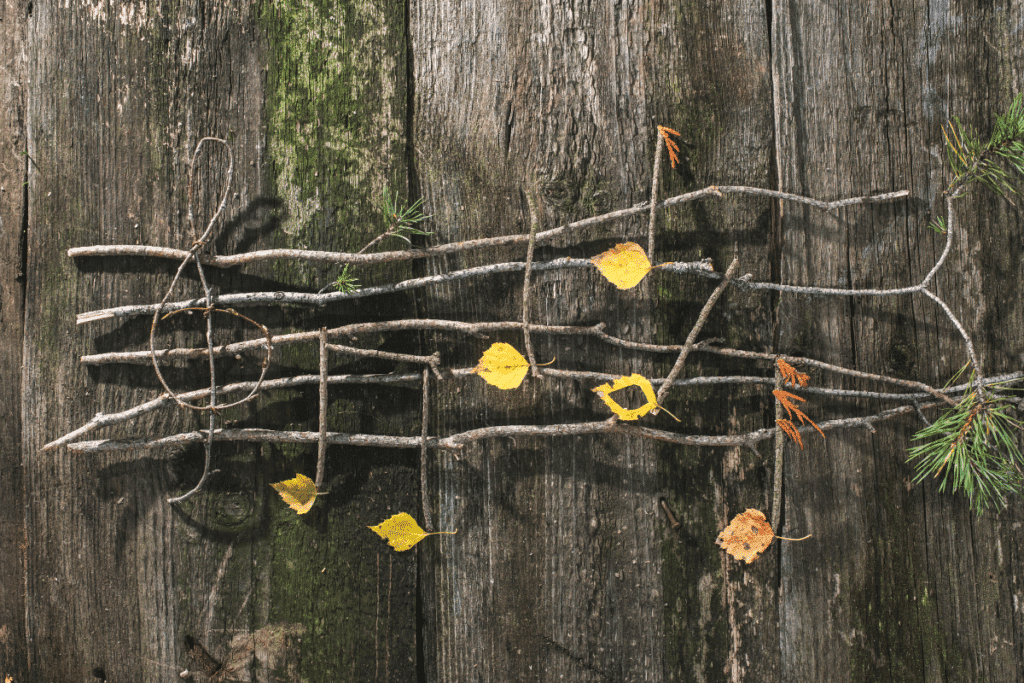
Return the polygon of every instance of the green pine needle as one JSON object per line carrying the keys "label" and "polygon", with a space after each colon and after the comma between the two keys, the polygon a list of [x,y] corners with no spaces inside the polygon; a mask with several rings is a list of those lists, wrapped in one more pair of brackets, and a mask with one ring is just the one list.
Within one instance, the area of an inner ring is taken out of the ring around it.
{"label": "green pine needle", "polygon": [[1020,177],[1024,175],[1024,94],[1018,94],[1013,100],[1005,114],[997,117],[989,142],[983,143],[974,130],[964,124],[955,116],[943,130],[946,146],[947,158],[954,176],[947,190],[950,195],[955,195],[972,182],[978,182],[1012,203],[1011,195],[1018,194]]}
{"label": "green pine needle", "polygon": [[337,291],[347,293],[355,291],[360,288],[358,281],[350,271],[350,264],[346,264],[337,278],[332,284]]}
{"label": "green pine needle", "polygon": [[1005,394],[989,392],[980,398],[976,391],[965,396],[960,403],[915,435],[914,440],[925,442],[908,450],[908,462],[913,462],[916,470],[915,483],[941,477],[939,491],[963,492],[979,516],[990,506],[1005,507],[1007,497],[1020,495],[1024,487],[1024,461],[1018,441],[1023,424],[1009,413],[1015,409],[1014,402]]}

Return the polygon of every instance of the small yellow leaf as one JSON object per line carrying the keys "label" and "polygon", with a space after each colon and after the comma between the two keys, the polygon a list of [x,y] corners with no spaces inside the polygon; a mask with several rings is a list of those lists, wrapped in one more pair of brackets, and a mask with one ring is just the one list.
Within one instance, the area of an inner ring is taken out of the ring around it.
{"label": "small yellow leaf", "polygon": [[[649,412],[658,406],[653,388],[649,380],[635,373],[627,377],[620,377],[610,385],[606,383],[592,389],[621,420],[636,420]],[[610,397],[610,394],[629,386],[638,386],[642,391],[649,402],[636,409],[626,409],[622,407]]]}
{"label": "small yellow leaf", "polygon": [[504,390],[514,389],[520,386],[529,369],[529,363],[515,348],[508,344],[499,342],[493,344],[483,355],[474,371],[488,383]]}
{"label": "small yellow leaf", "polygon": [[279,493],[283,500],[294,510],[299,514],[305,514],[310,510],[316,498],[317,493],[314,481],[305,475],[298,473],[295,478],[271,484]]}
{"label": "small yellow leaf", "polygon": [[391,517],[378,525],[368,527],[389,543],[395,550],[400,552],[408,550],[420,541],[430,535],[445,534],[456,534],[457,530],[449,532],[445,531],[428,533],[421,529],[413,517],[406,513],[402,512]]}
{"label": "small yellow leaf", "polygon": [[619,244],[607,251],[591,259],[602,275],[620,289],[629,289],[640,283],[652,268],[650,263],[643,249],[636,243],[629,242],[623,244]]}

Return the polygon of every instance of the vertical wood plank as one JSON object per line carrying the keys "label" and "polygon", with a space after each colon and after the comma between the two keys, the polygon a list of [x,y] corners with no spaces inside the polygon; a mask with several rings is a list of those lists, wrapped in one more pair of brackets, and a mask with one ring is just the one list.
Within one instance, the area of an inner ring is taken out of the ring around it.
{"label": "vertical wood plank", "polygon": [[[754,565],[744,565],[725,554],[713,541],[735,515],[751,507],[770,513],[773,466],[770,445],[762,442],[757,453],[747,449],[661,447],[659,456],[660,486],[682,526],[672,531],[662,524],[666,639],[664,671],[668,681],[743,680],[776,680],[779,674],[778,611],[778,546],[771,547]],[[656,93],[651,105],[657,122],[680,132],[682,159],[676,172],[664,172],[663,197],[716,185],[773,186],[773,137],[767,16],[764,3],[728,2],[714,4],[660,3],[651,4],[649,73]],[[689,261],[711,256],[717,272],[724,272],[734,257],[740,259],[740,275],[749,273],[762,282],[776,276],[771,202],[730,195],[723,199],[711,198],[662,212],[659,242],[665,250],[658,256],[665,261]],[[771,394],[763,387],[727,386],[674,391],[667,407],[683,420],[680,431],[698,434],[741,433],[773,425]],[[764,352],[773,352],[773,297],[762,293],[745,294],[731,287],[714,308],[700,339],[722,338],[721,345]],[[664,344],[681,344],[716,283],[696,278],[661,278],[657,280],[657,341]],[[773,370],[769,363],[733,360],[706,353],[693,353],[684,376],[742,375],[772,377]],[[658,361],[656,375],[665,376],[675,358],[667,357]]]}
{"label": "vertical wood plank", "polygon": [[21,452],[21,409],[22,331],[24,313],[23,230],[26,208],[25,204],[26,144],[24,132],[26,78],[24,56],[28,11],[24,4],[15,0],[7,0],[0,5],[0,90],[0,242],[0,473],[0,556],[0,580],[5,588],[0,593],[0,676],[9,675],[21,681],[27,673],[24,620],[25,608],[25,496]]}
{"label": "vertical wood plank", "polygon": [[[917,3],[865,3],[807,7],[773,4],[773,55],[781,189],[828,199],[905,188],[912,198],[899,204],[839,211],[829,216],[789,208],[782,215],[782,281],[843,287],[892,287],[919,282],[939,255],[945,241],[925,226],[943,207],[941,194],[949,179],[940,127],[954,114],[987,131],[993,116],[1008,104],[1022,55],[1016,32],[1021,10],[1006,2],[984,7],[946,2],[923,12]],[[784,676],[796,680],[1013,680],[1021,677],[1015,610],[1005,608],[1015,582],[1004,549],[1014,545],[1011,529],[1019,523],[1020,503],[977,519],[963,497],[940,493],[934,480],[912,486],[913,469],[903,463],[910,437],[921,425],[910,419],[883,425],[874,433],[850,430],[830,435],[825,446],[791,452],[786,483],[787,527],[814,534],[817,542],[783,548],[780,622]],[[966,359],[961,339],[942,312],[924,296],[811,300],[783,295],[780,310],[780,348],[863,369],[942,385]],[[1020,277],[1020,220],[1015,211],[979,190],[956,205],[963,232],[934,286],[971,333],[989,374],[1020,366],[1019,302],[1008,303],[1002,286]],[[852,409],[868,415],[887,406],[864,401]]]}
{"label": "vertical wood plank", "polygon": [[[487,440],[456,454],[438,453],[432,481],[438,529],[459,528],[459,534],[424,552],[426,623],[425,663],[428,680],[657,680],[662,656],[660,557],[655,541],[655,451],[646,443],[621,437]],[[637,4],[535,4],[422,2],[412,5],[412,43],[416,89],[414,140],[419,187],[435,218],[436,242],[529,231],[528,198],[535,198],[542,229],[642,201],[647,196],[654,129],[645,110],[643,9]],[[437,385],[431,432],[444,435],[483,425],[557,423],[607,417],[586,384],[529,380],[517,391],[501,392],[474,377]],[[548,273],[534,274],[529,317],[538,324],[608,324],[610,333],[636,339],[651,338],[650,302],[641,291],[620,293],[594,273]],[[421,298],[423,315],[468,320],[521,320],[520,275],[432,289]],[[650,360],[587,341],[533,334],[533,347],[541,363],[557,357],[558,367],[619,373],[649,372]],[[591,256],[629,238],[642,242],[647,223],[641,218],[585,231],[536,248],[536,261],[562,256]],[[493,340],[522,347],[522,334],[508,333],[486,340],[434,337],[446,365],[472,366]],[[426,264],[429,272],[524,257],[524,248],[448,258]]]}
{"label": "vertical wood plank", "polygon": [[[417,502],[414,453],[328,449],[327,495],[301,519],[283,505],[268,483],[315,469],[316,449],[217,445],[213,466],[219,469],[206,490],[176,508],[164,501],[199,480],[203,449],[143,451],[111,455],[74,455],[65,449],[39,454],[38,447],[102,412],[116,412],[161,393],[150,368],[129,367],[82,368],[76,359],[86,352],[145,349],[149,319],[75,327],[74,314],[112,305],[158,301],[178,264],[117,259],[67,259],[67,247],[127,243],[188,247],[188,160],[199,138],[216,134],[231,143],[235,161],[234,185],[212,247],[218,254],[272,246],[356,250],[381,231],[387,220],[374,205],[386,184],[405,193],[405,91],[404,12],[396,3],[182,3],[169,6],[36,3],[29,25],[28,150],[38,163],[30,169],[27,304],[22,409],[26,431],[22,449],[28,489],[39,492],[28,509],[28,657],[37,680],[86,680],[99,665],[111,680],[163,681],[188,666],[182,639],[187,633],[244,680],[408,680],[415,676],[415,558],[395,555],[364,527]],[[329,420],[332,431],[415,434],[418,390],[331,390]],[[209,274],[218,292],[318,289],[337,275],[323,268],[271,264]],[[270,395],[221,416],[235,426],[316,429],[316,388]],[[352,306],[320,311],[256,310],[252,315],[278,332],[377,316],[372,306]],[[226,155],[211,147],[198,162],[197,220],[203,224],[214,212],[226,172]],[[203,419],[170,409],[101,435],[160,436],[201,427]],[[274,372],[284,376],[317,367],[315,345],[276,352]],[[198,345],[202,327],[181,317],[164,324],[157,345]],[[205,362],[165,368],[173,387],[196,388],[207,377]],[[260,361],[246,358],[218,363],[219,382],[253,378]],[[387,372],[394,368],[336,358],[331,372]],[[397,276],[382,269],[360,274],[364,284]],[[218,334],[234,340],[252,333],[221,323]],[[196,295],[195,274],[186,276],[176,296]],[[410,306],[397,298],[390,307],[397,314]]]}

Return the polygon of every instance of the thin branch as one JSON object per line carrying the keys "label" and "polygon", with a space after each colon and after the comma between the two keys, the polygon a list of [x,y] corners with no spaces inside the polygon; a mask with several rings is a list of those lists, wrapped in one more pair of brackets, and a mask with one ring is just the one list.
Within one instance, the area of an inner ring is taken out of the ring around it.
{"label": "thin branch", "polygon": [[937,398],[950,404],[955,405],[954,401],[938,390],[922,382],[897,378],[854,370],[810,358],[748,351],[707,345],[706,341],[698,344],[696,350],[725,356],[758,359],[773,362],[777,359],[781,359],[793,365],[799,364],[818,368],[839,374],[875,381],[883,382],[920,390],[928,393]]}
{"label": "thin branch", "polygon": [[[773,490],[771,528],[778,531],[780,527],[784,461],[785,435],[781,429],[777,429],[774,436],[774,453],[775,459],[773,477]],[[776,364],[774,383],[775,389],[779,391],[783,390],[783,377],[780,369]],[[778,401],[773,401],[775,408],[775,421],[777,425],[785,416],[782,404]]]}
{"label": "thin branch", "polygon": [[[215,303],[214,294],[207,280],[201,263],[197,256],[199,250],[209,238],[224,208],[230,188],[233,170],[233,157],[230,146],[223,140],[215,138],[204,138],[199,141],[190,163],[189,182],[188,222],[195,241],[164,296],[164,303],[168,299],[183,269],[190,261],[194,261],[204,291],[205,299],[210,302],[210,309],[205,312],[206,336],[210,382],[208,398],[208,426],[209,436],[206,441],[203,473],[199,481],[191,490],[180,496],[169,498],[167,502],[173,504],[183,502],[198,492],[210,477],[213,448],[213,432],[216,427],[217,391],[215,357],[213,350],[213,326],[211,312]],[[197,237],[194,227],[193,210],[193,185],[196,159],[203,144],[209,141],[215,141],[224,145],[229,155],[229,167],[224,190],[218,207],[201,237]],[[168,386],[161,373],[154,351],[154,338],[161,311],[158,306],[151,326],[149,340],[152,365],[162,385],[169,395],[182,407],[197,408],[184,403],[178,397]],[[264,364],[264,375],[267,370]],[[270,351],[268,343],[268,356]]]}
{"label": "thin branch", "polygon": [[322,326],[319,337],[319,412],[318,457],[316,470],[315,487],[316,491],[322,491],[326,457],[327,443],[326,439],[327,429],[328,387],[327,328]]}
{"label": "thin branch", "polygon": [[[533,436],[545,437],[603,433],[623,433],[683,445],[722,447],[751,446],[760,441],[774,437],[778,428],[765,428],[738,435],[690,435],[624,424],[613,417],[601,422],[548,425],[509,425],[471,430],[444,438],[432,437],[426,439],[426,446],[460,450],[467,444],[477,440],[500,437]],[[203,441],[210,437],[210,433],[204,430],[155,439],[142,438],[115,439],[81,442],[69,445],[69,452],[90,453],[137,449],[146,450],[171,446],[182,446]],[[282,443],[317,443],[320,438],[319,432],[302,432],[259,429],[218,429],[212,432],[212,441],[269,442]],[[818,427],[823,431],[852,427],[861,427],[874,431],[874,423],[922,410],[943,407],[943,403],[934,402],[918,406],[904,405],[867,416],[837,419],[820,423]],[[419,448],[425,442],[422,437],[399,437],[380,435],[351,435],[328,432],[325,438],[328,444],[395,448]],[[814,427],[800,427],[798,432],[810,434]]]}
{"label": "thin branch", "polygon": [[381,351],[374,349],[364,349],[327,343],[326,348],[331,351],[343,354],[375,358],[397,362],[405,362],[428,365],[438,378],[440,378],[439,366],[440,362],[440,353],[436,352],[429,356],[420,356]]}
{"label": "thin branch", "polygon": [[688,336],[682,350],[673,367],[668,375],[666,383],[662,386],[657,395],[657,402],[661,404],[671,384],[680,373],[687,357],[694,346],[696,339],[707,320],[711,310],[725,289],[729,284],[738,268],[739,264],[738,258],[734,258],[726,272],[723,280],[712,293],[706,302]]}
{"label": "thin branch", "polygon": [[527,200],[531,222],[530,238],[528,243],[525,267],[522,300],[522,324],[525,348],[532,376],[537,378],[541,376],[537,366],[530,335],[529,310],[531,272],[534,250],[539,222],[535,197],[531,194],[527,194]]}
{"label": "thin branch", "polygon": [[653,163],[652,176],[650,206],[650,213],[648,229],[648,243],[647,256],[650,260],[654,258],[656,215],[658,206],[657,200],[660,178],[660,169],[665,143],[664,137],[660,131],[656,129],[656,149]]}
{"label": "thin branch", "polygon": [[[210,434],[207,429],[154,439],[144,438],[113,439],[79,442],[68,446],[68,451],[76,453],[96,453],[137,449],[146,450],[168,447],[180,447],[205,442]],[[311,431],[303,432],[260,429],[216,429],[212,434],[212,440],[216,442],[254,442],[316,444],[320,438],[319,432]],[[420,437],[403,437],[379,435],[350,435],[328,432],[325,437],[326,442],[331,445],[380,447],[378,448],[419,448]],[[437,440],[432,438],[431,444]]]}
{"label": "thin branch", "polygon": [[977,376],[981,376],[981,365],[975,353],[974,347],[971,338],[946,303],[936,295],[929,290],[925,289],[923,293],[934,301],[942,308],[946,315],[957,329],[964,341],[967,349],[968,356]]}
{"label": "thin branch", "polygon": [[[144,415],[172,405],[176,402],[169,396],[165,394],[121,412],[108,414],[98,413],[84,425],[41,447],[40,452],[49,451],[68,444],[100,428],[112,426],[137,419]],[[328,384],[408,384],[418,380],[419,374],[389,375],[337,375],[328,377]],[[296,388],[318,383],[319,375],[300,375],[264,382],[263,388],[268,391]],[[249,381],[219,387],[219,393],[223,395],[252,390],[259,382]],[[181,400],[190,401],[207,399],[210,389],[205,388],[179,394]]]}
{"label": "thin branch", "polygon": [[[169,406],[175,402],[165,395],[118,413],[106,414],[99,413],[83,426],[43,446],[40,451],[48,451],[68,444],[102,427],[107,427],[134,420],[144,415]],[[328,377],[328,384],[374,384],[397,385],[410,384],[420,380],[420,373],[397,375],[337,375]],[[836,397],[869,398],[915,402],[930,395],[924,392],[912,394],[889,394],[808,387],[803,392]],[[698,377],[674,381],[675,387],[735,384],[772,385],[774,380],[764,377],[721,376],[717,377]],[[264,390],[269,391],[297,388],[319,383],[319,375],[301,375],[264,382]],[[544,374],[553,378],[585,379],[601,382],[615,379],[616,375],[601,373],[589,373],[548,369]],[[985,385],[1016,383],[1024,380],[1024,372],[1016,372],[982,379]],[[223,395],[251,390],[257,382],[243,382],[219,387],[219,393]],[[183,400],[203,400],[208,394],[208,389],[200,389],[180,395]],[[946,388],[942,391],[954,396],[961,394],[972,386],[972,382]],[[474,375],[472,367],[445,371],[456,378]],[[651,384],[660,385],[665,380],[655,379]]]}
{"label": "thin branch", "polygon": [[[510,262],[476,267],[442,274],[410,279],[397,283],[362,288],[349,292],[333,292],[322,294],[299,292],[260,292],[219,295],[218,300],[222,305],[236,307],[274,305],[290,305],[310,307],[319,307],[347,300],[390,294],[476,277],[523,271],[527,265],[523,262]],[[111,319],[150,315],[156,310],[158,304],[142,304],[121,306],[95,310],[80,314],[76,318],[77,325]],[[696,262],[670,263],[657,266],[659,270],[680,274],[695,273],[706,275],[713,273],[709,258]],[[559,258],[553,261],[532,264],[531,271],[542,271],[594,267],[590,259]],[[204,298],[165,303],[163,311],[171,311],[192,308],[203,308],[207,305]]]}
{"label": "thin branch", "polygon": [[429,464],[428,455],[429,401],[429,373],[424,368],[422,384],[421,421],[420,450],[420,481],[422,514],[426,531],[430,532],[434,531],[431,516],[429,499],[428,476],[428,468]]}
{"label": "thin branch", "polygon": [[[477,249],[523,244],[529,241],[529,234],[518,234],[439,245],[425,248],[367,254],[358,254],[291,249],[274,249],[227,256],[209,255],[202,257],[203,264],[218,267],[230,267],[247,263],[281,259],[340,264],[367,264],[427,258]],[[724,194],[740,194],[770,197],[809,205],[829,211],[856,204],[890,201],[908,196],[907,190],[828,202],[777,191],[743,186],[712,186],[700,190],[673,197],[657,204],[660,209],[712,196],[720,197]],[[145,256],[176,259],[184,259],[189,252],[183,250],[142,247],[135,245],[103,245],[71,248],[68,252],[69,257],[102,256]],[[643,202],[632,207],[584,219],[535,234],[536,242],[543,242],[582,228],[630,217],[649,211],[650,202]]]}

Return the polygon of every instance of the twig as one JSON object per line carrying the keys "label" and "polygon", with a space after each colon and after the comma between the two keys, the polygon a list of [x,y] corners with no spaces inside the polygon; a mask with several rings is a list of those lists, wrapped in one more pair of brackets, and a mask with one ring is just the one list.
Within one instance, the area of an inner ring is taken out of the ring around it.
{"label": "twig", "polygon": [[[349,292],[334,292],[323,294],[299,292],[260,292],[220,295],[217,300],[223,305],[236,307],[274,305],[290,305],[312,307],[319,307],[348,300],[396,293],[475,277],[522,271],[527,264],[521,262],[510,262],[476,267],[442,274],[410,279],[397,283],[362,288]],[[76,318],[77,324],[152,314],[159,304],[142,304],[121,306],[95,310],[80,314]],[[594,267],[590,259],[559,258],[553,261],[532,264],[531,271],[542,271]],[[661,270],[680,274],[689,273],[705,274],[713,272],[709,258],[696,262],[670,263],[657,266]],[[168,311],[191,308],[205,308],[207,302],[202,297],[190,300],[165,303],[163,310]]]}
{"label": "twig", "polygon": [[434,531],[431,516],[429,499],[428,476],[428,468],[429,464],[428,455],[429,401],[429,373],[424,368],[422,384],[421,421],[420,450],[420,481],[422,514],[426,531],[430,532]]}
{"label": "twig", "polygon": [[327,418],[328,396],[327,327],[321,327],[319,341],[319,416],[318,457],[316,471],[315,488],[318,493],[322,491],[326,457],[327,443],[326,439],[327,431]]}
{"label": "twig", "polygon": [[972,365],[975,369],[975,374],[980,377],[981,373],[981,365],[975,353],[974,347],[970,337],[959,321],[949,308],[947,304],[936,295],[929,290],[925,289],[923,293],[937,303],[943,310],[960,334],[965,343],[969,359]]}
{"label": "twig", "polygon": [[[529,234],[513,235],[478,239],[423,248],[368,254],[357,254],[289,249],[274,249],[227,256],[210,255],[203,257],[203,264],[218,267],[230,267],[247,263],[281,259],[340,264],[369,264],[434,257],[471,250],[528,243]],[[826,202],[778,191],[742,186],[711,186],[706,188],[667,199],[657,204],[660,209],[712,196],[720,197],[724,194],[741,194],[770,197],[809,205],[829,211],[856,204],[890,201],[909,196],[909,192],[905,191]],[[71,248],[68,252],[69,257],[104,256],[146,256],[176,259],[184,259],[188,251],[129,245],[103,245]],[[537,242],[543,242],[572,231],[629,217],[649,211],[650,202],[643,202],[632,207],[584,219],[555,228],[537,233],[535,238]]]}
{"label": "twig", "polygon": [[[197,257],[198,251],[208,240],[224,208],[230,188],[233,171],[233,155],[226,141],[215,138],[203,138],[198,143],[190,163],[189,178],[188,222],[195,241],[189,251],[189,255],[184,259],[164,297],[164,303],[170,295],[183,269],[191,260],[195,262],[206,300],[210,303],[211,311],[215,302],[213,292],[206,278],[202,265]],[[196,160],[203,143],[213,141],[223,144],[228,151],[229,165],[225,187],[218,207],[201,236],[197,236],[194,225],[193,204],[193,185]],[[205,444],[204,467],[200,480],[191,490],[180,496],[169,498],[167,503],[174,504],[183,502],[201,490],[211,474],[210,466],[212,461],[213,443],[213,432],[216,426],[217,392],[215,357],[213,350],[213,325],[210,311],[206,311],[206,335],[210,381],[210,387],[208,397],[208,437]],[[158,306],[151,325],[149,341],[152,364],[161,384],[167,392],[181,407],[199,408],[183,403],[169,387],[161,374],[154,350],[154,338],[161,311]]]}
{"label": "twig", "polygon": [[[543,437],[606,433],[619,433],[649,438],[673,444],[713,447],[749,446],[774,436],[778,428],[765,428],[738,435],[699,435],[683,434],[625,424],[612,417],[605,421],[597,422],[548,425],[508,425],[470,430],[444,438],[430,437],[426,439],[426,446],[460,450],[467,444],[478,440],[502,437]],[[67,450],[78,453],[92,453],[136,449],[147,450],[171,446],[181,446],[204,441],[211,436],[207,429],[155,439],[139,438],[98,440],[71,444]],[[218,429],[212,432],[212,441],[269,442],[282,443],[317,443],[320,438],[319,432],[303,432],[260,429]],[[391,448],[420,448],[423,442],[422,437],[404,437],[360,434],[352,435],[328,432],[325,438],[328,444]],[[874,432],[874,423],[915,412],[914,405],[904,405],[864,417],[844,418],[823,422],[818,425],[823,431],[852,427],[864,427]],[[920,409],[931,409],[945,405],[937,402],[920,405]],[[802,433],[811,433],[814,427],[803,427],[798,430]]]}
{"label": "twig", "polygon": [[[91,453],[138,449],[147,450],[172,446],[179,447],[206,441],[211,436],[207,429],[154,439],[141,438],[113,439],[79,442],[68,446],[68,451],[76,453]],[[319,432],[313,431],[302,432],[259,429],[217,429],[212,432],[212,440],[216,442],[232,441],[247,442],[288,443],[317,444],[320,438]],[[329,445],[358,446],[389,448],[419,448],[420,437],[403,437],[379,435],[350,435],[328,432],[324,438]],[[432,438],[431,445],[437,440]]]}
{"label": "twig", "polygon": [[654,258],[656,215],[658,206],[657,199],[660,180],[660,167],[665,145],[665,141],[660,129],[656,129],[656,146],[652,172],[652,176],[650,206],[650,213],[648,229],[648,243],[647,256],[650,260]]}
{"label": "twig", "polygon": [[[121,412],[108,414],[98,413],[86,424],[43,446],[39,452],[48,451],[66,445],[102,427],[112,426],[136,419],[144,415],[174,404],[174,400],[166,394]],[[406,384],[418,380],[419,374],[389,375],[345,375],[329,376],[328,384]],[[300,375],[265,382],[263,388],[268,391],[294,388],[319,383],[319,375]],[[257,384],[254,380],[219,387],[220,395],[252,390]],[[187,401],[206,399],[209,394],[209,389],[205,388],[179,394],[180,399]]]}
{"label": "twig", "polygon": [[364,349],[327,343],[326,348],[334,352],[364,357],[369,357],[398,362],[405,362],[428,365],[440,380],[439,366],[440,362],[440,353],[436,352],[429,356],[420,356],[381,351],[374,349]]}
{"label": "twig", "polygon": [[522,300],[522,323],[524,339],[524,345],[530,367],[532,377],[537,378],[541,376],[536,363],[530,335],[529,310],[531,272],[534,250],[539,222],[535,197],[531,194],[527,194],[527,200],[531,222],[530,236],[527,248],[524,277]]}
{"label": "twig", "polygon": [[[781,508],[785,442],[785,434],[781,429],[777,429],[774,436],[774,453],[775,459],[773,477],[773,494],[771,528],[778,531],[781,518]],[[774,383],[776,390],[783,391],[783,377],[780,369],[776,364]],[[775,418],[776,424],[785,417],[783,406],[779,401],[773,401],[775,408]]]}
{"label": "twig", "polygon": [[837,373],[859,378],[893,384],[923,391],[952,405],[956,404],[949,397],[938,390],[925,383],[858,371],[806,357],[798,357],[781,354],[775,354],[747,351],[707,345],[704,341],[696,345],[696,350],[726,356],[746,358],[754,358],[773,362],[777,359],[781,359],[791,364],[801,364]]}
{"label": "twig", "polygon": [[[107,414],[98,414],[83,426],[43,446],[39,451],[48,451],[68,444],[102,427],[112,426],[135,419],[143,415],[173,404],[173,400],[166,396],[162,396],[119,413]],[[420,374],[412,373],[400,375],[340,375],[328,377],[328,384],[409,384],[420,380]],[[804,392],[838,397],[869,398],[915,402],[930,395],[924,392],[913,394],[889,394],[831,389],[805,388]],[[773,380],[765,377],[719,376],[715,377],[697,377],[674,381],[675,387],[735,384],[754,384],[773,385]],[[266,381],[263,390],[270,391],[295,388],[319,383],[319,375],[302,375]],[[548,369],[545,374],[555,378],[587,379],[601,382],[616,379],[614,374],[554,370]],[[984,384],[1006,384],[1024,380],[1024,371],[982,379]],[[243,382],[218,388],[221,395],[251,390],[257,382]],[[200,389],[180,395],[183,400],[199,400],[208,396],[208,389]],[[966,383],[944,389],[949,394],[958,395],[974,385]],[[474,373],[472,367],[446,371],[454,377],[466,377]],[[651,384],[660,385],[665,380],[655,379]]]}
{"label": "twig", "polygon": [[708,298],[688,336],[679,356],[667,377],[666,383],[662,386],[657,395],[657,401],[660,405],[675,378],[680,374],[686,359],[692,349],[698,335],[706,322],[711,310],[724,290],[728,286],[739,266],[739,259],[735,257],[726,272],[723,280]]}

